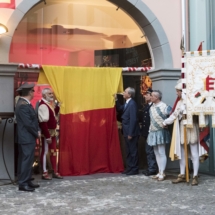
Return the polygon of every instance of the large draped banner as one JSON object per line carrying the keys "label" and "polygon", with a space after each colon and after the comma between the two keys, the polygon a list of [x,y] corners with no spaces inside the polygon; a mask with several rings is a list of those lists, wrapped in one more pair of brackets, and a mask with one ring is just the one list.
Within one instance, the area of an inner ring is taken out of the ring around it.
{"label": "large draped banner", "polygon": [[59,170],[62,175],[79,175],[90,174],[100,172],[119,172],[123,170],[123,166],[117,127],[115,105],[113,94],[117,92],[122,92],[123,88],[122,81],[121,68],[84,68],[48,66],[43,66],[43,72],[40,73],[38,84],[49,84],[52,88],[58,101],[60,102],[60,145]]}

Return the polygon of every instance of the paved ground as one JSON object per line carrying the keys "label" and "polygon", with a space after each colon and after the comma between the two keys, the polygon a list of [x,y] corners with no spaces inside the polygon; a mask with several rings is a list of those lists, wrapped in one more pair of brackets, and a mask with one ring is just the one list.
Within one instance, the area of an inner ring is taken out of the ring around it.
{"label": "paved ground", "polygon": [[[18,190],[17,186],[9,185],[0,187],[0,215],[21,215],[25,214],[32,215],[51,215],[60,214],[74,215],[78,214],[89,215],[140,215],[142,214],[147,215],[165,215],[169,214],[173,215],[196,214],[215,214],[215,178],[211,176],[200,175],[200,182],[199,186],[193,187],[186,184],[173,185],[170,180],[159,182],[153,180],[141,174],[127,177],[120,174],[96,174],[91,176],[71,177],[67,177],[63,180],[42,181],[37,177],[36,182],[42,186],[33,193],[22,192]],[[168,179],[172,178],[172,173],[169,173]]]}

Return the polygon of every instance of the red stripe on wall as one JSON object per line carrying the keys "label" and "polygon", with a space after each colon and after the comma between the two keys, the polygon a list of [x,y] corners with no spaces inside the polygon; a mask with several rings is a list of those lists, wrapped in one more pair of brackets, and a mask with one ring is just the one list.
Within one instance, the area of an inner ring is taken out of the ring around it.
{"label": "red stripe on wall", "polygon": [[123,171],[124,167],[123,166],[121,151],[116,120],[116,113],[115,108],[110,108],[108,109],[104,109],[87,111],[79,113],[60,115],[60,143],[59,166],[59,171],[62,175],[66,176],[73,175],[81,175],[97,173],[117,173]]}

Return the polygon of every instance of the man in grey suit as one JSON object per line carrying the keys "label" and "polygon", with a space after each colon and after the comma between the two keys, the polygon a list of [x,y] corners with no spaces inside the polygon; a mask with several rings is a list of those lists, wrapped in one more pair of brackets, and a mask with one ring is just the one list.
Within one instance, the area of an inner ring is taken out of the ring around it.
{"label": "man in grey suit", "polygon": [[140,130],[137,115],[137,105],[135,101],[133,99],[135,95],[135,89],[130,87],[129,87],[127,88],[126,88],[123,94],[123,96],[126,101],[124,105],[120,105],[120,104],[115,96],[116,101],[116,105],[117,111],[122,112],[123,112],[121,117],[122,119],[122,124],[123,134],[126,145],[126,169],[123,173],[123,174],[130,175],[135,175],[139,173],[138,162],[138,149],[137,145],[139,136],[140,134]]}
{"label": "man in grey suit", "polygon": [[17,141],[19,145],[18,166],[18,182],[20,191],[29,191],[31,192],[40,186],[31,182],[32,167],[34,159],[34,154],[35,150],[36,140],[40,135],[37,116],[33,107],[30,102],[34,96],[34,84],[24,83],[21,87],[16,90],[21,91],[22,95],[19,99],[16,105],[15,111],[17,123]]}

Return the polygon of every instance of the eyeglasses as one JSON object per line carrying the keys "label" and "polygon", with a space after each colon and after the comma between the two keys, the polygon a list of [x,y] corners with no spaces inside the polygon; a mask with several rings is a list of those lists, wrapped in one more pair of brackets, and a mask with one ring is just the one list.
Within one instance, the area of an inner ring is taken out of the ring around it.
{"label": "eyeglasses", "polygon": [[31,92],[35,92],[35,90],[31,90]]}

